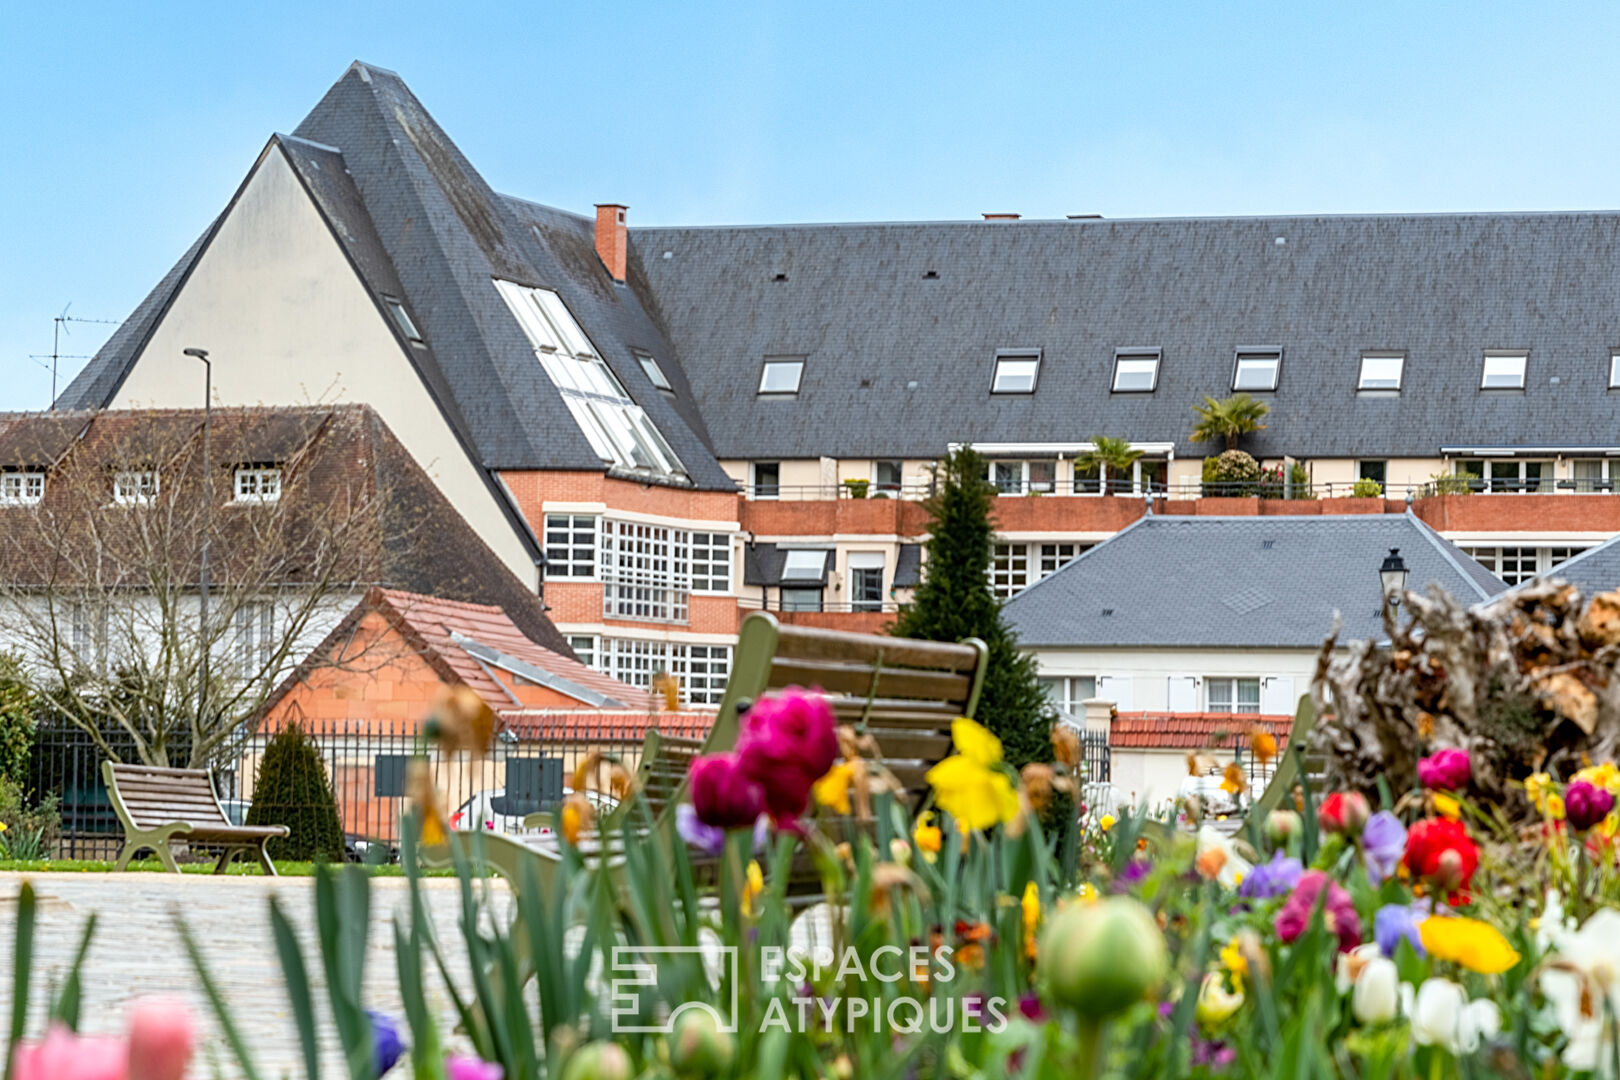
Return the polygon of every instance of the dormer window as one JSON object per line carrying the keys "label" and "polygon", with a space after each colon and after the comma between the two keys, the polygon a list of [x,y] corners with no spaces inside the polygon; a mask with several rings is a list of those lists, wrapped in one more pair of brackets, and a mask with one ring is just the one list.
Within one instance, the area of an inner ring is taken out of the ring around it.
{"label": "dormer window", "polygon": [[766,357],[763,366],[758,391],[759,395],[795,395],[799,392],[804,364],[804,357]]}
{"label": "dormer window", "polygon": [[1034,392],[1037,383],[1041,353],[1037,350],[1001,350],[996,353],[991,392],[995,394],[1029,394]]}
{"label": "dormer window", "polygon": [[423,345],[424,341],[419,331],[410,316],[405,309],[401,300],[388,296],[383,296],[384,301],[404,337],[413,345]]}
{"label": "dormer window", "polygon": [[1279,380],[1282,349],[1273,347],[1239,349],[1236,353],[1232,389],[1236,391],[1254,391],[1267,392],[1276,390]]}
{"label": "dormer window", "polygon": [[282,484],[282,470],[278,467],[240,467],[234,471],[234,501],[242,503],[279,501]]}
{"label": "dormer window", "polygon": [[159,477],[155,470],[118,471],[114,476],[113,493],[114,502],[119,505],[149,505],[155,498],[159,491]]}
{"label": "dormer window", "polygon": [[635,351],[634,356],[655,388],[661,391],[673,395],[673,389],[667,377],[654,357],[647,353]]}
{"label": "dormer window", "polygon": [[1359,391],[1397,391],[1401,390],[1404,364],[1404,354],[1388,354],[1368,353],[1362,355],[1360,373],[1357,387]]}
{"label": "dormer window", "polygon": [[39,471],[7,471],[0,474],[0,505],[31,505],[39,503],[43,497],[44,473]]}
{"label": "dormer window", "polygon": [[1482,372],[1481,389],[1524,389],[1527,363],[1527,354],[1522,352],[1504,353],[1487,353],[1484,357]]}
{"label": "dormer window", "polygon": [[1158,349],[1120,349],[1115,351],[1115,364],[1112,388],[1115,393],[1152,393],[1156,388],[1162,351]]}

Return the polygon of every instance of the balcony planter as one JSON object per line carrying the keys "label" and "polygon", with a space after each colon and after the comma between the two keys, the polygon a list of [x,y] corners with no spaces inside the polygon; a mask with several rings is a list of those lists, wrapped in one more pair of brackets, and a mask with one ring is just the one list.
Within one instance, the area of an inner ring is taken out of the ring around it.
{"label": "balcony planter", "polygon": [[1301,499],[1284,500],[1280,499],[1261,499],[1260,504],[1260,512],[1262,516],[1301,516],[1320,515],[1324,512],[1322,501]]}
{"label": "balcony planter", "polygon": [[1205,516],[1258,516],[1260,512],[1260,500],[1256,497],[1204,497],[1197,500],[1197,514]]}
{"label": "balcony planter", "polygon": [[1338,514],[1380,514],[1385,512],[1385,498],[1380,497],[1354,497],[1328,498],[1321,501],[1322,513],[1331,515]]}

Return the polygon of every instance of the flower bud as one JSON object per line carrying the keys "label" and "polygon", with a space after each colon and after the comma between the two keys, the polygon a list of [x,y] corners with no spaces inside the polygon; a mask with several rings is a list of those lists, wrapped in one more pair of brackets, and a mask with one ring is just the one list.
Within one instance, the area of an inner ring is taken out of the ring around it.
{"label": "flower bud", "polygon": [[1054,915],[1041,939],[1038,954],[1039,967],[1049,983],[1054,1000],[1088,1019],[1101,1019],[1122,1011],[1153,992],[1164,981],[1168,968],[1168,955],[1163,936],[1151,913],[1137,900],[1121,895],[1090,905],[1071,905]]}
{"label": "flower bud", "polygon": [[735,1053],[735,1042],[731,1034],[721,1030],[715,1015],[711,1010],[701,1007],[690,1007],[681,1012],[675,1021],[669,1041],[670,1060],[676,1071],[684,1076],[703,1077],[713,1076],[725,1071],[730,1065]]}
{"label": "flower bud", "polygon": [[1318,808],[1318,822],[1323,831],[1330,834],[1358,835],[1371,815],[1370,806],[1366,798],[1358,792],[1335,792],[1324,799]]}
{"label": "flower bud", "polygon": [[1301,833],[1303,826],[1302,818],[1296,811],[1285,809],[1271,811],[1265,822],[1265,834],[1272,843],[1281,845]]}
{"label": "flower bud", "polygon": [[624,1048],[614,1043],[605,1041],[594,1041],[579,1047],[568,1059],[562,1071],[561,1080],[631,1080],[635,1071],[630,1056]]}
{"label": "flower bud", "polygon": [[1352,995],[1352,1012],[1356,1019],[1362,1024],[1376,1024],[1393,1020],[1397,1015],[1399,1000],[1399,981],[1397,967],[1393,961],[1380,956],[1368,961],[1354,980]]}

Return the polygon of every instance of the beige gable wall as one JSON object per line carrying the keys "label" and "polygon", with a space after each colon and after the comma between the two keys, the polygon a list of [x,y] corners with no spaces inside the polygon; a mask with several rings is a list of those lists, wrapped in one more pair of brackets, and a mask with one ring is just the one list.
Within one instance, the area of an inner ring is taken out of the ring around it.
{"label": "beige gable wall", "polygon": [[199,361],[181,354],[188,346],[208,349],[212,361],[214,404],[288,406],[321,403],[363,403],[371,405],[465,519],[521,581],[537,588],[538,571],[474,462],[470,460],[284,156],[274,146],[267,151],[112,402],[113,408],[199,406],[204,375]]}

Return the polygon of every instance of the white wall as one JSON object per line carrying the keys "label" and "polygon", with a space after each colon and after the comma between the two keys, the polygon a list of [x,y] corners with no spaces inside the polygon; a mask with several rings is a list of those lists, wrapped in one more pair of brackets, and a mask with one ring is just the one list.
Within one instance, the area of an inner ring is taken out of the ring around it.
{"label": "white wall", "polygon": [[1116,797],[1122,805],[1146,805],[1154,809],[1177,796],[1184,779],[1188,774],[1185,750],[1155,750],[1114,748],[1111,753],[1110,765],[1111,781]]}
{"label": "white wall", "polygon": [[[1113,699],[1122,711],[1202,711],[1205,704],[1203,677],[1210,676],[1262,679],[1262,708],[1292,715],[1298,696],[1306,691],[1315,670],[1317,650],[1313,649],[1054,649],[1030,649],[1036,656],[1042,676],[1088,676],[1120,681],[1107,684],[1099,681],[1098,696]],[[1188,677],[1197,680],[1192,708],[1171,707],[1171,678],[1184,688]]]}
{"label": "white wall", "polygon": [[212,354],[214,404],[233,406],[362,403],[371,405],[468,523],[523,582],[538,589],[538,570],[476,464],[460,444],[380,312],[279,149],[269,148],[111,404],[113,408],[164,407],[196,408],[201,402],[203,373],[197,360],[181,355],[185,347],[205,348]]}

